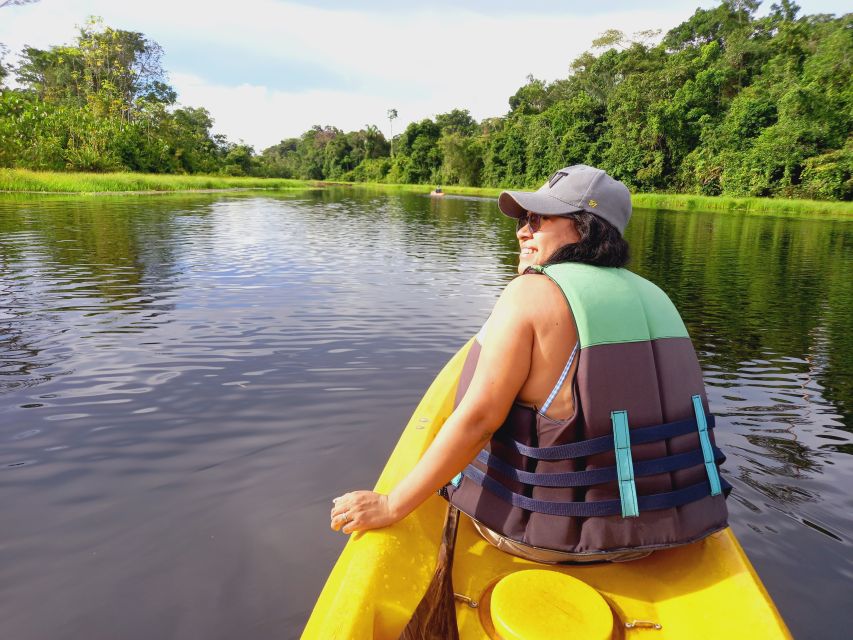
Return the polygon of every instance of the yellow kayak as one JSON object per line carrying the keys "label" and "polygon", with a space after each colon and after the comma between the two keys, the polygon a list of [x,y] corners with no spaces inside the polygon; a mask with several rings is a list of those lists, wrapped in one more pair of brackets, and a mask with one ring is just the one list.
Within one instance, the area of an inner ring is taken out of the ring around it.
{"label": "yellow kayak", "polygon": [[[540,640],[565,637],[598,639],[645,638],[652,639],[791,638],[789,630],[729,527],[689,546],[656,552],[647,558],[624,563],[605,563],[588,566],[540,565],[501,552],[480,537],[467,516],[461,513],[453,563],[453,584],[457,599],[457,616],[460,638],[492,638],[504,640]],[[433,575],[448,503],[436,494],[395,526],[351,536],[327,581],[303,633],[303,639],[397,639],[427,589]],[[374,489],[387,494],[417,462],[453,409],[457,383],[470,342],[446,364],[417,407]]]}

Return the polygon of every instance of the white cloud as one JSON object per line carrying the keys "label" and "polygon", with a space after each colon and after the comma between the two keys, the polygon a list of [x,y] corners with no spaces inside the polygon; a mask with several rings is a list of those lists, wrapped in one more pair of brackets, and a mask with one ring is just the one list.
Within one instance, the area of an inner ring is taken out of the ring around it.
{"label": "white cloud", "polygon": [[182,103],[208,106],[216,121],[216,128],[234,138],[242,138],[260,148],[304,131],[314,124],[330,124],[348,131],[373,122],[389,133],[385,113],[389,107],[396,107],[401,117],[394,124],[397,132],[410,122],[458,107],[468,109],[477,119],[506,113],[508,97],[523,83],[528,73],[551,80],[566,76],[570,61],[589,47],[592,39],[608,28],[619,27],[631,32],[661,24],[673,25],[685,17],[644,11],[589,17],[488,17],[460,10],[448,15],[422,10],[415,14],[380,16],[349,11],[327,11],[291,5],[271,5],[263,0],[248,1],[226,32],[217,32],[218,24],[204,23],[204,38],[256,54],[268,50],[267,56],[298,57],[328,67],[352,80],[355,90],[284,91],[249,85],[230,87],[202,79],[198,74],[171,73]]}
{"label": "white cloud", "polygon": [[[232,141],[243,139],[259,150],[276,143],[282,138],[297,136],[315,124],[331,124],[347,131],[361,128],[366,124],[378,123],[387,110],[388,101],[381,97],[330,90],[317,90],[302,92],[291,92],[272,90],[262,86],[246,84],[235,86],[216,85],[189,74],[172,74],[172,83],[179,92],[181,104],[192,106],[207,106],[216,120],[214,130],[226,133]],[[399,124],[395,121],[395,131],[400,132]]]}

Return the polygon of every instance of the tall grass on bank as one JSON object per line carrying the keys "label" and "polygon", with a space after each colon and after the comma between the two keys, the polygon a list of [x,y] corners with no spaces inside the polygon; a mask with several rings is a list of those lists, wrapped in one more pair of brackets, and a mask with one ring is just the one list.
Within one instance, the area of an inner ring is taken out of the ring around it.
{"label": "tall grass on bank", "polygon": [[[107,194],[249,189],[278,190],[290,190],[331,186],[341,186],[386,192],[401,192],[427,194],[434,188],[430,185],[338,182],[319,182],[294,179],[128,173],[85,173],[39,172],[23,169],[0,169],[0,192],[13,192],[83,194]],[[684,194],[664,194],[647,193],[631,195],[634,208],[735,212],[753,214],[779,214],[799,216],[827,216],[843,218],[853,217],[853,203],[849,202],[755,198],[714,197]],[[504,189],[484,187],[446,186],[442,190],[449,195],[496,198]]]}
{"label": "tall grass on bank", "polygon": [[632,194],[633,207],[658,209],[712,211],[723,211],[762,214],[766,213],[798,215],[808,216],[813,215],[847,217],[853,217],[853,202],[805,200],[750,197],[705,196],[684,194]]}
{"label": "tall grass on bank", "polygon": [[[632,203],[635,208],[700,211],[722,211],[755,214],[781,214],[799,216],[812,216],[853,217],[853,202],[781,199],[777,198],[707,196],[684,194],[670,194],[642,193],[632,195]],[[431,192],[433,188],[427,185],[388,184],[380,183],[326,183],[339,184],[368,189],[409,192],[426,194]],[[496,198],[505,189],[453,186],[448,186],[441,189],[448,195],[455,195]]]}
{"label": "tall grass on bank", "polygon": [[0,191],[15,192],[69,193],[86,194],[134,192],[188,191],[234,189],[273,189],[278,190],[310,188],[318,184],[309,181],[289,179],[192,175],[143,174],[139,173],[81,173],[39,172],[22,169],[0,169]]}

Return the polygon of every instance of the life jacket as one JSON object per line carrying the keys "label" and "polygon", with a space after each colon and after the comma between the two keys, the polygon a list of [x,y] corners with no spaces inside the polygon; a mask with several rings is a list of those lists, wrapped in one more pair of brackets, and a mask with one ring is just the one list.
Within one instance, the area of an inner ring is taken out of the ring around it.
{"label": "life jacket", "polygon": [[[529,546],[580,554],[673,547],[695,541],[727,526],[726,496],[732,487],[717,472],[725,458],[713,442],[714,419],[708,409],[700,367],[685,326],[671,301],[658,287],[630,271],[575,263],[563,263],[535,269],[558,284],[570,307],[577,329],[577,371],[570,381],[575,413],[566,420],[555,420],[530,407],[515,402],[503,424],[473,462],[444,489],[450,503],[496,533]],[[481,350],[475,341],[464,367],[457,400],[464,396]],[[562,375],[570,371],[571,359]]]}

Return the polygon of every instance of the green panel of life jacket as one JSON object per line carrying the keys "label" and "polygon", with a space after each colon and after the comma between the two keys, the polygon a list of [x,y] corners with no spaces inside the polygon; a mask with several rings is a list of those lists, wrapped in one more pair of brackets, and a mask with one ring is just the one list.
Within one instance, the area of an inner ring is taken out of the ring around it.
{"label": "green panel of life jacket", "polygon": [[625,269],[599,267],[578,263],[561,263],[533,269],[545,274],[560,287],[570,306],[577,328],[581,348],[603,344],[648,341],[664,338],[689,337],[683,322],[667,295],[652,283]]}

